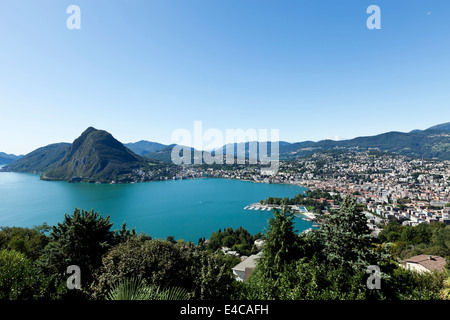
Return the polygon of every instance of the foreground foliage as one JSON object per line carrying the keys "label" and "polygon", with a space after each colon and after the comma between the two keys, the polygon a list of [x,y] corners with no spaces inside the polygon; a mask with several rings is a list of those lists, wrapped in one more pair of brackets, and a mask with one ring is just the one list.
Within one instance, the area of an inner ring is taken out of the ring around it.
{"label": "foreground foliage", "polygon": [[[405,228],[397,224],[388,225],[378,240],[370,237],[365,218],[352,198],[345,198],[340,210],[328,216],[320,229],[298,234],[294,227],[294,215],[285,207],[281,210],[275,210],[265,233],[252,236],[243,228],[226,230],[213,233],[209,244],[202,239],[197,246],[191,242],[177,241],[171,237],[161,240],[127,229],[125,224],[117,231],[111,231],[112,224],[108,219],[95,212],[76,209],[72,215],[66,215],[63,221],[50,228],[46,225],[32,228],[0,228],[0,299],[15,300],[58,299],[105,299],[116,300],[165,299],[221,300],[228,299],[285,299],[350,299],[449,299],[450,275],[449,271],[418,274],[400,267],[398,262],[407,252],[397,249],[399,240],[415,247],[409,254],[434,250],[445,253],[449,244],[448,227],[441,225],[432,225],[415,229]],[[255,253],[252,241],[261,237],[264,241],[262,253],[250,277],[243,283],[235,280],[231,268],[239,262],[237,258],[223,254],[219,248],[225,244]],[[79,266],[81,271],[81,290],[68,290],[67,285],[67,268],[71,265]],[[369,285],[372,274],[367,271],[369,266],[378,268],[381,287],[372,290]]]}

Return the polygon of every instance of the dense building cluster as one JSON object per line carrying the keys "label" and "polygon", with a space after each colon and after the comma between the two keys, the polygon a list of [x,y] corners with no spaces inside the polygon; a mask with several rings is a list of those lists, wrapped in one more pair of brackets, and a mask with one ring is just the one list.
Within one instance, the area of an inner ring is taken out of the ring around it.
{"label": "dense building cluster", "polygon": [[368,211],[386,220],[397,218],[403,221],[405,225],[416,225],[420,223],[438,221],[450,223],[450,161],[442,161],[426,159],[419,159],[374,151],[352,152],[318,152],[306,157],[294,160],[280,162],[280,170],[274,175],[263,174],[260,166],[254,166],[236,165],[232,168],[228,167],[185,167],[176,178],[212,177],[247,180],[264,183],[284,183],[301,185],[313,190],[324,190],[338,194],[343,198],[348,195],[357,197],[359,203],[365,205]]}

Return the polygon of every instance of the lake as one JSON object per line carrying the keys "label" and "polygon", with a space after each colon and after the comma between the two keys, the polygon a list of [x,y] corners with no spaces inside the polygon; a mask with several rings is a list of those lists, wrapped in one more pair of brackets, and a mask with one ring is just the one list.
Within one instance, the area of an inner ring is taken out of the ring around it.
{"label": "lake", "polygon": [[[0,176],[0,226],[10,226],[29,227],[47,222],[50,226],[63,221],[65,213],[72,214],[75,207],[82,209],[99,211],[103,217],[109,214],[114,229],[119,229],[124,221],[128,228],[135,228],[139,232],[144,232],[155,238],[165,238],[170,235],[178,239],[197,242],[200,237],[209,238],[212,232],[230,227],[234,229],[241,226],[253,234],[264,230],[272,213],[267,211],[244,210],[244,207],[270,196],[279,197],[291,197],[306,190],[302,187],[293,185],[254,183],[247,181],[207,178],[187,180],[176,180],[129,184],[89,184],[85,183],[71,184],[66,182],[40,181],[39,175],[31,174],[3,172]],[[299,232],[311,227],[312,223],[295,217],[295,227]]]}

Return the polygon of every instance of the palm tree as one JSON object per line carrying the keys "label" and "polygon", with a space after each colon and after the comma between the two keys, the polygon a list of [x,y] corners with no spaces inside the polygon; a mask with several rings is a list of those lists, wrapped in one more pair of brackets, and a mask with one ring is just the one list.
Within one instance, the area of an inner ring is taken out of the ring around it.
{"label": "palm tree", "polygon": [[159,287],[152,286],[148,286],[142,279],[133,278],[129,278],[123,280],[118,283],[109,291],[107,300],[188,300],[190,294],[183,288],[177,287],[167,288],[161,291]]}

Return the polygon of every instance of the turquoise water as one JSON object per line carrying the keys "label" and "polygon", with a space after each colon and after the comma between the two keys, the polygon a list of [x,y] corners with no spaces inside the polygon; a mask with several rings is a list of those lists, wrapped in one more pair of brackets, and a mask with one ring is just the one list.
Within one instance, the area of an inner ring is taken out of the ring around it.
{"label": "turquoise water", "polygon": [[[165,238],[172,234],[176,239],[197,242],[200,237],[209,238],[212,232],[229,227],[236,228],[241,226],[253,234],[263,230],[267,225],[267,219],[273,215],[266,211],[243,210],[244,207],[270,196],[279,197],[291,197],[305,190],[305,188],[291,185],[252,183],[247,181],[220,179],[206,179],[166,181],[119,185],[101,184],[70,184],[66,182],[41,181],[38,175],[17,173],[0,173],[0,226],[14,226],[29,227],[47,222],[50,226],[62,221],[65,213],[72,214],[75,207],[87,210],[93,209],[105,216],[109,215],[114,224],[112,229],[119,229],[124,221],[128,228],[135,228],[139,232],[144,232],[155,238]],[[299,218],[295,218],[296,230],[301,231],[310,228],[312,224]]]}

